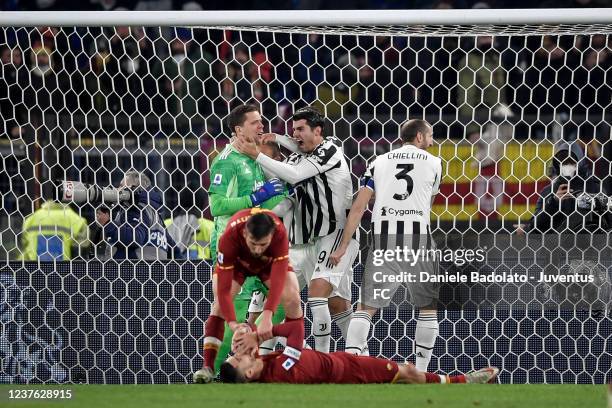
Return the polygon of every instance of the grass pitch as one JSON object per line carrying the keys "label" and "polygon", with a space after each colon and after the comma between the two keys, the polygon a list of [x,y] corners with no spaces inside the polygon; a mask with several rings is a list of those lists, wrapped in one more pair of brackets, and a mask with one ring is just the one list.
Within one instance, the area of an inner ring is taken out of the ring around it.
{"label": "grass pitch", "polygon": [[[420,407],[435,408],[491,407],[496,408],[561,408],[606,407],[607,387],[600,385],[416,385],[307,385],[261,384],[230,385],[225,384],[210,384],[206,385],[108,385],[34,386],[0,385],[0,407],[10,407],[27,408],[31,407],[136,408],[178,407],[185,408],[234,407],[297,408],[301,407],[370,408],[397,407],[416,408]],[[72,400],[9,400],[9,389],[55,389],[72,389]]]}

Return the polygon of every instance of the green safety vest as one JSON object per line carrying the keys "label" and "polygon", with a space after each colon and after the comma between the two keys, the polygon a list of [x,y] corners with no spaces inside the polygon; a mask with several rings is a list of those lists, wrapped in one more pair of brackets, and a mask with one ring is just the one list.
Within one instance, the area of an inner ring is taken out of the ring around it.
{"label": "green safety vest", "polygon": [[41,261],[68,260],[72,258],[72,246],[86,246],[88,242],[88,225],[87,220],[79,215],[70,207],[56,202],[48,201],[32,214],[25,218],[23,225],[22,244],[23,252],[21,258],[28,261],[35,261],[40,259]]}

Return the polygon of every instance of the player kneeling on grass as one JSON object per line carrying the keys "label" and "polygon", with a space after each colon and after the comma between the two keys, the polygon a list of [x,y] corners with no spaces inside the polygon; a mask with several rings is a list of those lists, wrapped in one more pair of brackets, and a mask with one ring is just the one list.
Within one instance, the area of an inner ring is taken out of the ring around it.
{"label": "player kneeling on grass", "polygon": [[400,383],[413,384],[436,383],[486,383],[494,381],[499,371],[496,367],[488,367],[463,375],[452,376],[421,372],[411,363],[401,364],[382,358],[364,357],[342,352],[324,353],[313,350],[302,349],[304,330],[303,318],[298,319],[288,319],[285,323],[273,326],[273,335],[287,337],[287,346],[283,352],[274,352],[263,357],[258,355],[258,345],[262,340],[254,330],[245,326],[235,332],[232,348],[236,354],[225,361],[220,367],[220,378],[222,382],[235,383],[257,382],[270,383],[294,383],[301,384],[324,383],[352,384],[371,383]]}
{"label": "player kneeling on grass", "polygon": [[254,208],[240,211],[231,218],[225,231],[219,241],[216,267],[212,278],[214,298],[212,309],[205,326],[204,353],[204,366],[193,375],[194,383],[209,383],[214,377],[213,365],[224,335],[224,323],[226,320],[232,332],[243,325],[237,323],[232,299],[239,291],[247,276],[258,276],[269,289],[257,333],[262,341],[271,339],[273,335],[272,313],[280,303],[285,307],[286,320],[303,319],[297,279],[289,264],[288,257],[288,239],[286,230],[279,218],[270,211]]}

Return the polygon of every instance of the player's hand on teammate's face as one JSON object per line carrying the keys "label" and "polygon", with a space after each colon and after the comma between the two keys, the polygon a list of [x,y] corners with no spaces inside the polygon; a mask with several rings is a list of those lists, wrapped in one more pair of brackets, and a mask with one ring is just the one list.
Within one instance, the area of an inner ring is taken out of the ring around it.
{"label": "player's hand on teammate's face", "polygon": [[273,336],[272,329],[273,331],[272,313],[267,311],[263,311],[261,321],[257,329],[257,333],[261,341],[270,340]]}
{"label": "player's hand on teammate's face", "polygon": [[232,322],[227,324],[233,332],[231,347],[232,352],[238,353],[241,348],[244,341],[244,337],[250,333],[254,333],[253,332],[250,327],[247,323],[242,323]]}
{"label": "player's hand on teammate's face", "polygon": [[265,144],[271,142],[276,142],[276,134],[274,133],[266,133],[261,136],[261,144]]}
{"label": "player's hand on teammate's face", "polygon": [[232,352],[237,353],[240,351],[247,335],[253,332],[247,324],[239,324],[234,331],[232,338],[231,348]]}
{"label": "player's hand on teammate's face", "polygon": [[242,139],[238,139],[232,144],[239,152],[244,154],[254,159],[256,158],[259,153],[259,151],[254,141],[247,141]]}
{"label": "player's hand on teammate's face", "polygon": [[341,259],[345,253],[347,249],[341,246],[330,255],[329,259],[332,265],[336,266],[340,263]]}
{"label": "player's hand on teammate's face", "polygon": [[243,354],[252,355],[257,352],[258,344],[258,337],[256,332],[248,331],[242,331],[242,329],[235,333],[232,342],[232,352],[236,354]]}

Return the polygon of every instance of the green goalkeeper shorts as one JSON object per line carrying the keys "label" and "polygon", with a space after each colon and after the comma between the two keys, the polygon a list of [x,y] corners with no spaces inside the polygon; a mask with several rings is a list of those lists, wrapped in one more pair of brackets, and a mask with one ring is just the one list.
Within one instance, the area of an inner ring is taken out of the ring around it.
{"label": "green goalkeeper shorts", "polygon": [[[248,317],[248,310],[251,299],[252,293],[256,291],[261,291],[266,294],[268,293],[268,288],[263,284],[259,278],[255,277],[248,277],[245,281],[240,292],[234,299],[234,304],[237,322],[241,323],[246,321]],[[215,370],[217,374],[220,366],[226,359],[231,349],[231,343],[233,334],[226,323],[223,342],[220,348],[215,361]],[[279,305],[272,318],[273,324],[279,324],[284,320],[285,314],[282,305]]]}
{"label": "green goalkeeper shorts", "polygon": [[[259,291],[267,294],[268,289],[259,278],[254,276],[251,276],[246,278],[243,284],[240,292],[236,295],[235,299],[247,300],[247,308],[248,306],[248,302],[250,302],[252,293],[256,291]],[[238,314],[236,318],[239,318]]]}

